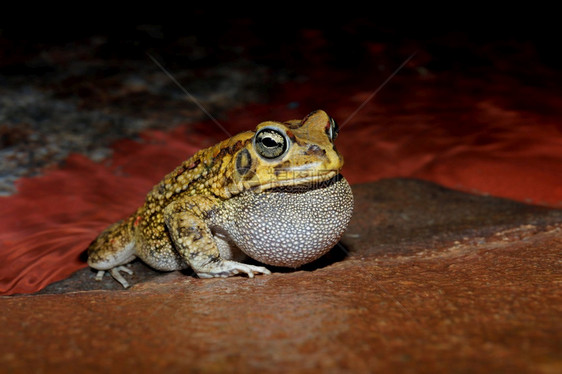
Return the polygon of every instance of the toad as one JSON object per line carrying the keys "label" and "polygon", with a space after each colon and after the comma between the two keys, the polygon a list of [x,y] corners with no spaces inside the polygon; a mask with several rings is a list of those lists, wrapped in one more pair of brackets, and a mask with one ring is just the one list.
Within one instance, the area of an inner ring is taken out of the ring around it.
{"label": "toad", "polygon": [[243,132],[206,149],[199,151],[156,184],[148,194],[143,205],[127,218],[110,226],[91,243],[88,249],[88,265],[98,271],[95,279],[100,280],[106,270],[125,288],[130,286],[120,271],[131,272],[125,265],[138,258],[154,269],[165,271],[181,270],[190,267],[200,278],[223,277],[244,274],[251,278],[256,274],[271,274],[267,267],[242,263],[246,255],[264,264],[296,268],[317,259],[331,249],[341,238],[350,220],[353,208],[353,196],[350,186],[340,173],[344,160],[333,145],[339,131],[336,123],[325,111],[317,110],[300,120],[262,122],[252,131]]}

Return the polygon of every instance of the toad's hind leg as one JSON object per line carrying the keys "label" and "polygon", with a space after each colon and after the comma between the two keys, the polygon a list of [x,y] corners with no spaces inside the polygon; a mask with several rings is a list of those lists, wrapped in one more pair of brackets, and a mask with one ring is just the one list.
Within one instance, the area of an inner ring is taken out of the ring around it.
{"label": "toad's hind leg", "polygon": [[122,271],[132,274],[131,270],[123,266],[135,259],[135,250],[134,252],[135,243],[131,228],[130,219],[115,223],[102,232],[90,245],[88,249],[88,265],[93,268],[98,270],[95,280],[101,280],[105,271],[109,270],[114,279],[120,283],[124,288],[128,288],[129,284],[119,272]]}
{"label": "toad's hind leg", "polygon": [[206,196],[192,196],[182,200],[173,202],[164,209],[164,219],[170,235],[177,251],[199,277],[203,278],[222,277],[232,276],[241,273],[245,273],[251,278],[255,273],[270,274],[269,270],[263,267],[245,264],[221,257],[219,249],[210,229],[202,217],[202,211],[208,211],[211,203]]}

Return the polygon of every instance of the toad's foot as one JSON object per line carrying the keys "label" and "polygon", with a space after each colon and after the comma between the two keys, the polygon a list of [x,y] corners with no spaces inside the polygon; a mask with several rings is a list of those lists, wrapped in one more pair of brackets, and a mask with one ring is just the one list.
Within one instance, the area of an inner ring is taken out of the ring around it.
{"label": "toad's foot", "polygon": [[[125,288],[131,287],[130,286],[130,285],[120,273],[120,271],[123,271],[129,274],[133,274],[132,270],[124,266],[118,266],[109,270],[110,273],[114,279],[118,282]],[[105,272],[105,270],[101,270],[97,272],[95,279],[97,281],[101,281]]]}
{"label": "toad's foot", "polygon": [[238,274],[243,273],[247,274],[249,278],[253,278],[255,273],[258,274],[272,274],[266,267],[245,264],[229,260],[219,260],[221,261],[212,262],[205,265],[196,270],[197,275],[201,278],[207,278],[222,277],[224,278]]}

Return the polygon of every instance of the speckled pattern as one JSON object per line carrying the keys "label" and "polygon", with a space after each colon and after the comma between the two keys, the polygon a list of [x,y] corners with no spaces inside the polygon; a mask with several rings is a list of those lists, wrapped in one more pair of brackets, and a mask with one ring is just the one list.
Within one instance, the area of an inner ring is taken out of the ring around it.
{"label": "speckled pattern", "polygon": [[298,188],[285,187],[276,189],[274,193],[244,193],[226,203],[230,207],[216,221],[227,230],[237,247],[254,259],[269,265],[297,267],[315,260],[336,245],[346,229],[353,210],[353,194],[347,181],[340,175],[320,186],[302,186]]}
{"label": "speckled pattern", "polygon": [[[323,111],[318,110],[299,120],[281,122],[267,121],[258,125],[255,131],[244,132],[197,153],[169,174],[148,193],[144,205],[128,218],[109,227],[88,247],[88,264],[99,271],[98,280],[106,269],[125,287],[130,286],[118,271],[131,271],[122,266],[138,257],[155,269],[169,271],[191,267],[199,277],[223,277],[244,273],[251,277],[256,273],[269,274],[269,270],[261,266],[243,264],[233,260],[235,256],[231,247],[233,243],[250,256],[269,264],[294,267],[314,260],[329,250],[341,237],[350,219],[353,208],[352,192],[347,182],[338,174],[344,163],[334,144],[338,131],[337,123]],[[299,190],[289,193],[283,187],[291,187]]]}

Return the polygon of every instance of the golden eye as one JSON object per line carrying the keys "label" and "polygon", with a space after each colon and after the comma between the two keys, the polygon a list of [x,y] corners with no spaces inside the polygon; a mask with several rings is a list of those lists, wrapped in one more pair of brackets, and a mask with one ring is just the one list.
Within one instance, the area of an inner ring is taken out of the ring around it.
{"label": "golden eye", "polygon": [[256,150],[259,155],[267,159],[274,159],[279,157],[284,154],[288,147],[288,141],[285,135],[281,132],[275,129],[269,128],[265,128],[256,133],[254,140],[254,145]]}

